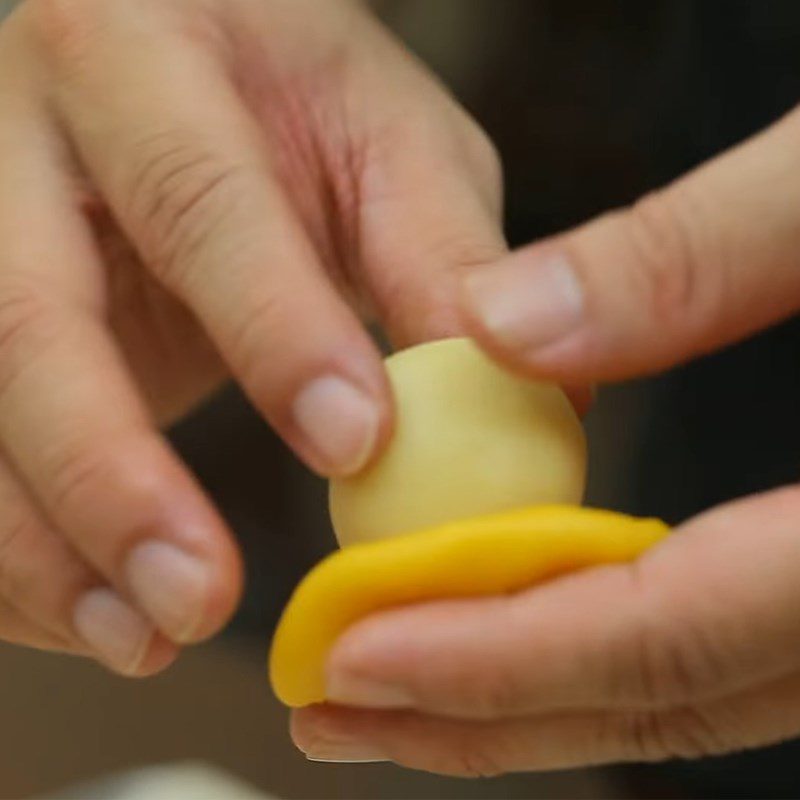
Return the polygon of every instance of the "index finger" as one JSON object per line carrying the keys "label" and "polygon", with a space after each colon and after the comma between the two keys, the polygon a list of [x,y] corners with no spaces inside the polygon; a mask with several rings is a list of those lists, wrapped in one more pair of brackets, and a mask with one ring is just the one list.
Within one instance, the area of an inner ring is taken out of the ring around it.
{"label": "index finger", "polygon": [[[331,284],[314,246],[277,180],[269,154],[270,138],[257,127],[219,52],[176,32],[160,4],[147,2],[130,9],[127,4],[92,4],[103,23],[102,36],[93,31],[78,58],[65,54],[57,65],[62,90],[57,99],[85,163],[126,231],[153,272],[197,317],[255,405],[309,464],[324,474],[349,474],[363,467],[389,435],[392,407],[378,349]],[[287,109],[276,103],[276,127],[286,123]],[[310,177],[312,194],[318,191],[314,177]],[[305,135],[308,121],[297,123]]]}

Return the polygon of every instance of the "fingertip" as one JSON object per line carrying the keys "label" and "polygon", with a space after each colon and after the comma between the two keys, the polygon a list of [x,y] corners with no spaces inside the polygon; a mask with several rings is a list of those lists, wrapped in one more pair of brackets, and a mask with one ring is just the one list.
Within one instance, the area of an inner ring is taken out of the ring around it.
{"label": "fingertip", "polygon": [[95,587],[85,592],[76,602],[73,611],[73,627],[81,640],[100,661],[113,671],[123,675],[132,675],[137,671],[151,642],[154,631],[150,623],[122,597],[113,589],[106,587]]}
{"label": "fingertip", "polygon": [[572,335],[583,324],[586,301],[584,288],[570,259],[562,252],[548,248],[534,247],[515,252],[493,264],[472,270],[464,279],[462,286],[462,303],[468,317],[481,328],[485,335],[503,349],[532,354],[555,345]]}
{"label": "fingertip", "polygon": [[123,539],[124,553],[120,568],[120,581],[139,607],[164,636],[177,645],[193,644],[205,640],[220,630],[233,614],[241,596],[243,585],[243,566],[240,552],[231,530],[183,465],[173,461],[171,468],[162,471],[155,498],[147,492],[143,495],[151,504],[151,522],[146,527],[128,528]]}
{"label": "fingertip", "polygon": [[318,709],[322,706],[308,706],[303,708],[293,709],[290,715],[289,726],[289,731],[290,737],[295,746],[302,752],[305,753],[313,746],[314,729],[319,722],[324,722],[323,716]]}
{"label": "fingertip", "polygon": [[315,470],[328,477],[346,477],[356,474],[374,459],[387,437],[387,404],[370,392],[365,391],[350,380],[335,374],[329,374],[312,379],[297,394],[292,404],[291,417],[298,439],[300,449]]}
{"label": "fingertip", "polygon": [[[326,662],[326,675],[329,683],[337,680],[339,676],[347,677],[361,675],[381,666],[387,643],[392,645],[391,634],[396,630],[392,625],[393,620],[398,616],[402,617],[408,613],[408,608],[401,607],[374,614],[355,622],[341,634],[331,649]],[[388,623],[389,629],[389,637],[383,633]]]}
{"label": "fingertip", "polygon": [[147,650],[142,660],[135,671],[129,675],[134,678],[147,678],[152,677],[164,671],[176,661],[180,653],[180,648],[157,631],[153,637]]}
{"label": "fingertip", "polygon": [[205,614],[202,621],[191,638],[191,643],[199,643],[218,633],[227,625],[239,606],[244,590],[245,572],[244,565],[239,549],[230,541],[225,541],[225,552],[220,554],[210,580]]}
{"label": "fingertip", "polygon": [[353,711],[333,706],[321,705],[298,710],[292,716],[290,724],[290,735],[295,746],[312,762],[339,764],[359,764],[383,762],[388,760],[386,754],[374,740],[363,741],[358,735],[354,736],[347,722]]}
{"label": "fingertip", "polygon": [[336,739],[346,735],[346,730],[360,722],[366,724],[381,717],[381,713],[368,709],[358,709],[326,702],[295,709],[291,711],[289,726],[290,735],[295,745],[304,753],[308,753],[319,739]]}
{"label": "fingertip", "polygon": [[[332,702],[357,708],[391,710],[414,708],[421,702],[418,693],[420,679],[430,680],[440,667],[436,646],[431,643],[442,643],[441,631],[450,630],[453,622],[458,620],[461,601],[442,600],[431,603],[390,609],[367,617],[346,630],[333,647],[326,663],[326,698]],[[474,630],[480,631],[481,618],[475,617],[478,621]]]}
{"label": "fingertip", "polygon": [[[287,352],[255,380],[254,401],[282,437],[303,462],[319,475],[328,478],[345,478],[359,473],[376,460],[391,438],[394,426],[394,401],[392,389],[379,349],[357,321],[349,318],[346,323],[350,330],[338,344],[322,343],[314,346],[323,352],[311,359],[308,354],[296,353],[292,359]],[[342,336],[340,332],[328,333],[329,340]]]}
{"label": "fingertip", "polygon": [[[583,369],[579,363],[585,353],[585,342],[570,336],[563,342],[558,342],[540,349],[527,347],[523,339],[516,340],[498,334],[488,323],[486,317],[478,307],[484,275],[491,267],[481,267],[466,277],[461,286],[459,303],[463,329],[491,359],[509,371],[521,377],[559,382],[578,415],[583,418],[592,408],[597,398],[597,384],[583,377]],[[477,274],[473,283],[472,278]]]}
{"label": "fingertip", "polygon": [[234,547],[221,541],[213,551],[201,555],[189,552],[171,542],[153,539],[139,543],[129,553],[126,563],[127,581],[140,606],[167,637],[177,644],[193,644],[204,640],[218,632],[231,616],[237,605],[242,591],[242,568],[241,561]]}

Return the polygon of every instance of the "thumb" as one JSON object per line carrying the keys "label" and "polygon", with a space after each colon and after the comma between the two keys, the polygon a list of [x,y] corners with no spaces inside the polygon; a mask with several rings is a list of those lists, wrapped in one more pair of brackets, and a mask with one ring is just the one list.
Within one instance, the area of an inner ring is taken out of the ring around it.
{"label": "thumb", "polygon": [[463,309],[468,330],[492,355],[516,368],[561,381],[618,379],[662,369],[735,340],[788,316],[800,306],[800,271],[796,268],[800,245],[800,111],[796,111],[771,128],[664,189],[651,193],[629,208],[606,214],[572,231],[522,249],[488,267],[474,270],[463,283]]}

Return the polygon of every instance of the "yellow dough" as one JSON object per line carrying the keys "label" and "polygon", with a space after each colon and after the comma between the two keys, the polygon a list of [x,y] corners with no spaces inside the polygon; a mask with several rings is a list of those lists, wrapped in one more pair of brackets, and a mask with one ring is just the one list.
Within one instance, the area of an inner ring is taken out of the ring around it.
{"label": "yellow dough", "polygon": [[385,364],[395,395],[397,411],[396,433],[382,457],[370,468],[353,478],[330,483],[330,511],[337,537],[342,545],[388,537],[459,519],[538,504],[579,504],[583,496],[586,465],[586,446],[582,426],[569,400],[558,387],[519,378],[497,366],[468,339],[448,339],[419,346],[388,357]]}
{"label": "yellow dough", "polygon": [[298,707],[325,700],[324,667],[331,646],[350,625],[374,612],[409,603],[448,598],[494,595],[519,591],[567,572],[600,564],[632,560],[668,533],[667,526],[659,520],[639,519],[607,511],[580,508],[586,463],[586,449],[582,427],[567,397],[555,386],[522,380],[494,364],[466,339],[450,339],[409,349],[386,359],[396,401],[397,419],[394,437],[380,459],[358,477],[330,483],[331,516],[342,549],[320,562],[298,586],[277,626],[270,657],[270,677],[276,694],[286,705]]}
{"label": "yellow dough", "polygon": [[668,528],[657,519],[637,519],[606,511],[558,506],[542,506],[462,521],[389,539],[347,547],[324,560],[301,582],[282,617],[273,642],[269,667],[273,688],[281,702],[296,708],[325,700],[324,671],[325,659],[333,643],[350,625],[371,613],[401,604],[446,598],[493,595],[517,591],[573,570],[599,564],[632,560],[666,534]]}

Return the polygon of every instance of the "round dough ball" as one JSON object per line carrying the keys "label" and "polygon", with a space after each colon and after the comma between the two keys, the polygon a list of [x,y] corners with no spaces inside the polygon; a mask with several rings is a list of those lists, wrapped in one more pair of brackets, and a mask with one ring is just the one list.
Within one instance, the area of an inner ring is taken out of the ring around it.
{"label": "round dough ball", "polygon": [[497,366],[468,339],[448,339],[422,345],[394,354],[385,361],[395,396],[397,414],[395,435],[384,453],[371,467],[352,478],[330,482],[330,512],[341,545],[389,537],[456,520],[538,504],[578,504],[583,496],[586,465],[586,445],[582,426],[568,398],[557,386],[521,379]]}

